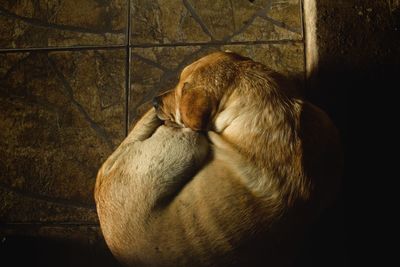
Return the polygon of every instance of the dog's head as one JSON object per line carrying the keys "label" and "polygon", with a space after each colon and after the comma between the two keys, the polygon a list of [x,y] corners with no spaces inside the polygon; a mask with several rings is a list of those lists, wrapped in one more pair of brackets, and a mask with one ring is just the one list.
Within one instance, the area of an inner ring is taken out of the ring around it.
{"label": "dog's head", "polygon": [[242,56],[229,52],[217,52],[202,58],[188,66],[181,73],[179,82],[175,88],[153,99],[153,104],[160,119],[168,122],[172,122],[182,127],[187,127],[197,131],[206,130],[209,128],[209,124],[218,112],[219,105],[222,98],[226,96],[234,86],[235,80],[238,77],[237,72],[236,63],[251,60]]}

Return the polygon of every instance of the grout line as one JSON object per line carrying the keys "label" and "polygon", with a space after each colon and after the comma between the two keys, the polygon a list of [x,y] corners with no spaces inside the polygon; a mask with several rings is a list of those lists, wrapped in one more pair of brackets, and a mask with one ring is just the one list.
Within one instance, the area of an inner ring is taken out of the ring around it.
{"label": "grout line", "polygon": [[131,13],[130,0],[126,0],[128,1],[127,21],[126,46],[126,77],[125,82],[126,80],[125,87],[125,136],[129,135],[128,134],[129,128],[129,120],[130,122],[129,113],[130,91],[131,75],[130,77],[131,67],[131,50],[130,46],[131,18]]}
{"label": "grout line", "polygon": [[162,47],[171,47],[194,46],[210,46],[233,45],[246,45],[269,44],[278,44],[295,43],[299,43],[303,42],[303,39],[295,40],[287,39],[277,40],[255,41],[245,41],[225,42],[221,41],[211,42],[185,43],[156,44],[143,44],[129,45],[130,39],[129,34],[128,36],[127,45],[120,45],[98,46],[86,46],[64,47],[57,47],[35,48],[8,48],[0,49],[0,54],[5,53],[11,53],[34,52],[38,52],[45,51],[43,52],[62,51],[70,51],[93,50],[108,50],[133,48],[139,48]]}
{"label": "grout line", "polygon": [[107,46],[84,46],[64,47],[55,47],[35,48],[10,48],[0,49],[0,54],[5,53],[12,53],[31,52],[35,52],[46,51],[50,52],[55,51],[70,51],[91,50],[106,50],[121,49],[126,47],[126,45],[109,45]]}
{"label": "grout line", "polygon": [[301,43],[303,42],[303,38],[301,39],[296,40],[288,39],[277,40],[255,41],[237,41],[229,42],[219,41],[213,42],[185,43],[180,43],[158,44],[140,44],[130,45],[131,48],[142,48],[163,47],[169,47],[196,46],[216,46],[237,45],[248,45],[269,44],[276,44],[297,43]]}

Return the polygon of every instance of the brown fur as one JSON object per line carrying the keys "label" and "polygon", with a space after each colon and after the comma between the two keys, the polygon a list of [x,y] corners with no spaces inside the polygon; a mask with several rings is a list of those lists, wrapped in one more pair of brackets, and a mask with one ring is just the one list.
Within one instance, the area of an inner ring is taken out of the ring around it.
{"label": "brown fur", "polygon": [[[341,153],[336,129],[323,111],[297,97],[295,90],[285,78],[260,64],[236,54],[219,52],[206,56],[185,68],[175,89],[161,96],[157,112],[149,111],[138,123],[123,143],[103,165],[98,174],[95,193],[98,212],[104,236],[114,255],[128,266],[288,266],[294,252],[297,238],[312,220],[333,198],[338,184],[341,167]],[[183,128],[173,128],[161,125],[161,121],[157,121],[156,114],[160,118]],[[202,132],[208,131],[209,146]]]}

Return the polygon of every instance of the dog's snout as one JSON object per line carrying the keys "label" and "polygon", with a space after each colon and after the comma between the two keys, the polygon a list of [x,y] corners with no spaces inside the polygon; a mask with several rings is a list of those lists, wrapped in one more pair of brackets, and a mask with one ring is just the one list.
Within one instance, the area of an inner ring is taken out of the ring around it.
{"label": "dog's snout", "polygon": [[161,100],[160,97],[155,97],[154,99],[153,97],[152,103],[154,108],[157,108],[155,109],[159,108]]}

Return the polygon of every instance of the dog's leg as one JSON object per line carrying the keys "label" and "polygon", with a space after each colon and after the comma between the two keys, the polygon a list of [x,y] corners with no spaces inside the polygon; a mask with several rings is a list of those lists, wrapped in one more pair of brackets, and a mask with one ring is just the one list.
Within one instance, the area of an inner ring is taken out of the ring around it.
{"label": "dog's leg", "polygon": [[137,142],[141,142],[147,139],[154,134],[157,129],[163,122],[159,120],[154,109],[152,107],[136,124],[133,129],[126,138],[113,153],[109,157],[100,170],[103,174],[107,174],[110,169],[114,166],[116,160],[122,156],[122,153],[125,153],[127,151],[127,147]]}
{"label": "dog's leg", "polygon": [[135,167],[134,176],[144,180],[140,185],[153,193],[146,198],[148,203],[152,202],[151,198],[154,198],[153,207],[161,206],[171,200],[172,197],[177,194],[182,187],[196,172],[203,164],[208,154],[209,147],[207,140],[203,134],[190,130],[179,128],[171,128],[166,126],[162,126],[149,138],[140,143],[140,147],[136,147],[136,151],[140,156],[132,163]]}
{"label": "dog's leg", "polygon": [[203,134],[186,129],[163,126],[159,127],[160,123],[153,109],[146,113],[143,117],[136,125],[129,135],[113,154],[108,158],[99,171],[97,179],[100,186],[101,181],[115,179],[125,183],[124,188],[128,185],[136,196],[134,200],[137,201],[137,207],[141,207],[154,208],[174,196],[203,163],[207,156],[208,152],[208,143]]}
{"label": "dog's leg", "polygon": [[150,137],[163,122],[157,117],[156,112],[154,108],[151,108],[136,124],[133,129],[129,134],[122,144],[125,144],[137,141],[142,141]]}

